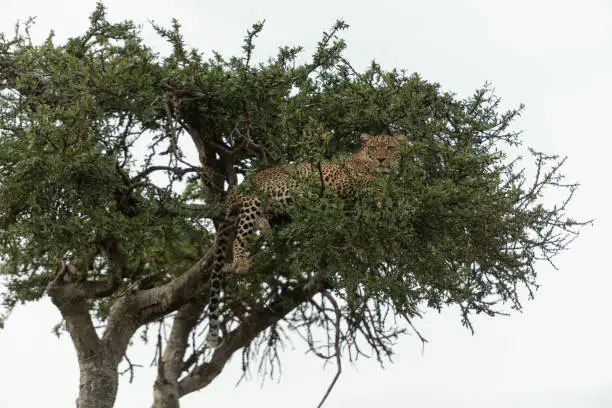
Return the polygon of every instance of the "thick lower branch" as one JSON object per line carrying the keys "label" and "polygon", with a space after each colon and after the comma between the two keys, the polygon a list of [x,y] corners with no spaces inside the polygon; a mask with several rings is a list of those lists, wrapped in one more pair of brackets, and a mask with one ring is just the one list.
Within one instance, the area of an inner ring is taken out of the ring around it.
{"label": "thick lower branch", "polygon": [[210,363],[204,363],[196,367],[185,377],[179,383],[179,393],[181,397],[205,387],[209,384],[218,376],[233,353],[239,349],[246,346],[260,333],[276,323],[302,303],[310,299],[316,294],[325,290],[325,285],[311,285],[286,291],[268,307],[253,312],[250,317],[246,318],[240,326],[230,332],[222,345],[214,351]]}
{"label": "thick lower branch", "polygon": [[197,324],[200,316],[204,307],[204,302],[200,301],[201,302],[191,303],[184,306],[180,309],[174,318],[172,329],[163,354],[158,366],[158,372],[156,380],[154,384],[154,399],[153,408],[179,408],[179,400],[178,381],[183,369],[183,361],[188,342],[189,335],[192,330]]}
{"label": "thick lower branch", "polygon": [[80,292],[76,284],[69,284],[67,285],[62,283],[62,277],[59,273],[58,276],[51,282],[47,288],[47,293],[50,297],[52,301],[60,311],[67,325],[67,328],[75,346],[79,362],[88,359],[101,352],[102,346],[101,342],[95,330],[86,302],[86,298],[80,296]]}
{"label": "thick lower branch", "polygon": [[120,361],[128,345],[131,338],[138,328],[170,313],[191,302],[197,301],[205,295],[205,290],[208,284],[215,245],[204,258],[199,261],[181,276],[163,285],[151,289],[140,291],[132,295],[127,295],[117,300],[110,311],[106,329],[102,338],[103,343],[111,350],[113,357]]}

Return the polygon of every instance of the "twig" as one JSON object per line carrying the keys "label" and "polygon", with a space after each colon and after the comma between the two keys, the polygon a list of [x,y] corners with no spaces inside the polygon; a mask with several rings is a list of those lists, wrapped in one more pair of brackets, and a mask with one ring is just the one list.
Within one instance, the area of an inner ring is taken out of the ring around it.
{"label": "twig", "polygon": [[128,368],[127,368],[118,374],[122,375],[129,371],[130,375],[129,379],[129,383],[132,383],[134,378],[134,368],[137,367],[144,367],[141,365],[137,364],[133,364],[129,358],[128,357],[126,353],[125,352],[123,356],[124,358],[128,364]]}
{"label": "twig", "polygon": [[162,362],[163,351],[162,328],[162,322],[159,322],[157,337],[157,341],[155,349],[156,350],[150,366],[153,366],[157,364],[159,366]]}
{"label": "twig", "polygon": [[333,306],[336,314],[335,327],[335,341],[334,339],[335,354],[337,366],[337,372],[329,386],[326,392],[317,407],[317,408],[321,408],[331,392],[337,381],[342,372],[341,358],[340,349],[340,328],[341,312],[337,302],[328,292],[322,292],[322,296],[328,299]]}
{"label": "twig", "polygon": [[425,345],[428,341],[416,328],[413,324],[411,320],[408,316],[408,315],[404,313],[403,316],[404,318],[408,323],[411,327],[414,332],[415,333],[416,333],[420,340],[422,344],[422,354],[424,354],[424,349]]}

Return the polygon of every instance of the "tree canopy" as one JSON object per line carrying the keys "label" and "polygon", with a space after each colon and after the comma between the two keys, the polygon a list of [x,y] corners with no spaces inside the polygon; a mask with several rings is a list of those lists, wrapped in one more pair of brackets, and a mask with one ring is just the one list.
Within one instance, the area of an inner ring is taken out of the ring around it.
{"label": "tree canopy", "polygon": [[[169,28],[154,25],[156,32],[173,46],[169,55],[160,55],[143,43],[140,29],[131,22],[107,22],[104,5],[98,4],[86,33],[57,45],[52,33],[42,44],[34,44],[29,35],[30,22],[0,39],[0,273],[6,289],[1,296],[5,314],[18,302],[37,300],[47,293],[60,310],[74,343],[81,367],[81,384],[104,382],[91,396],[81,390],[78,407],[112,407],[116,392],[118,366],[134,333],[142,326],[173,324],[169,337],[159,340],[159,377],[168,380],[156,382],[155,407],[178,406],[178,398],[209,385],[232,354],[241,348],[245,371],[253,359],[261,359],[260,369],[269,374],[280,361],[277,352],[287,336],[300,337],[317,356],[328,360],[373,355],[382,362],[392,354],[394,342],[424,310],[458,306],[463,323],[471,329],[470,316],[480,312],[491,316],[521,307],[521,298],[537,289],[536,267],[539,260],[551,261],[576,235],[582,223],[567,217],[565,209],[577,185],[565,182],[560,170],[565,159],[531,150],[527,158],[512,156],[521,143],[520,132],[510,126],[524,107],[502,112],[499,99],[488,84],[464,99],[404,70],[386,70],[374,62],[361,73],[346,58],[340,32],[349,26],[340,20],[323,36],[312,56],[305,56],[301,47],[282,47],[265,62],[254,61],[255,39],[264,26],[256,23],[246,34],[242,55],[231,57],[189,49],[175,20]],[[227,191],[257,170],[273,164],[328,161],[357,151],[361,132],[409,136],[393,173],[378,180],[376,193],[355,197],[304,197],[287,209],[288,219],[274,225],[274,238],[265,245],[253,242],[254,264],[247,276],[227,275],[222,307],[227,341],[215,351],[206,349],[198,327],[206,323],[211,258],[221,226],[228,222],[224,208]],[[565,195],[552,206],[541,200],[549,187]],[[524,166],[534,169],[535,178],[526,178]]]}

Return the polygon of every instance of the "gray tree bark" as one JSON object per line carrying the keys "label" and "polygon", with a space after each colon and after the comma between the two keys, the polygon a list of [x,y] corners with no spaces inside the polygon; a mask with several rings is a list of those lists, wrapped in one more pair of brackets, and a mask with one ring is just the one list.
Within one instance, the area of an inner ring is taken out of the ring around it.
{"label": "gray tree bark", "polygon": [[116,397],[118,385],[118,363],[96,333],[87,307],[86,300],[75,288],[68,285],[62,285],[62,273],[60,273],[48,288],[48,293],[54,303],[60,310],[65,320],[76,350],[80,371],[79,395],[76,401],[77,408],[112,408]]}
{"label": "gray tree bark", "polygon": [[[117,280],[94,282],[71,282],[64,267],[47,287],[47,293],[58,308],[66,322],[68,330],[76,350],[80,369],[80,384],[76,408],[112,408],[115,402],[118,386],[118,366],[124,356],[130,340],[138,328],[172,312],[198,298],[209,279],[213,248],[208,254],[180,277],[162,286],[125,295],[117,300],[109,312],[106,327],[101,336],[96,332],[86,303],[91,299],[106,297],[116,289]],[[201,301],[206,302],[205,296]]]}
{"label": "gray tree bark", "polygon": [[195,327],[204,306],[201,302],[184,305],[178,312],[174,319],[173,326],[163,354],[158,365],[158,374],[154,386],[154,399],[153,408],[180,408],[179,400],[180,396],[178,384],[178,379],[182,373],[183,369],[183,361],[190,332]]}
{"label": "gray tree bark", "polygon": [[117,366],[108,356],[102,353],[93,357],[87,361],[79,361],[80,371],[80,376],[79,395],[76,401],[76,408],[112,408],[116,398],[118,387],[118,375]]}

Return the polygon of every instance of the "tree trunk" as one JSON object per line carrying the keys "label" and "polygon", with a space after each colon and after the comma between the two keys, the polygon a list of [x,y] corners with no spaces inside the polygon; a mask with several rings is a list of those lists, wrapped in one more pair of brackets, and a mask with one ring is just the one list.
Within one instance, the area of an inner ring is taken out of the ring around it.
{"label": "tree trunk", "polygon": [[180,408],[178,386],[178,382],[167,380],[158,374],[158,376],[154,384],[154,400],[152,408]]}
{"label": "tree trunk", "polygon": [[112,408],[115,402],[118,388],[118,365],[125,348],[121,343],[113,353],[98,336],[89,313],[88,306],[79,284],[66,284],[63,278],[63,273],[59,273],[47,287],[47,292],[53,302],[57,306],[65,320],[69,332],[76,350],[80,371],[79,395],[76,401],[76,408]]}
{"label": "tree trunk", "polygon": [[80,372],[79,396],[76,403],[76,408],[112,408],[114,405],[118,388],[118,375],[117,368],[110,357],[102,353],[80,362],[79,360]]}

